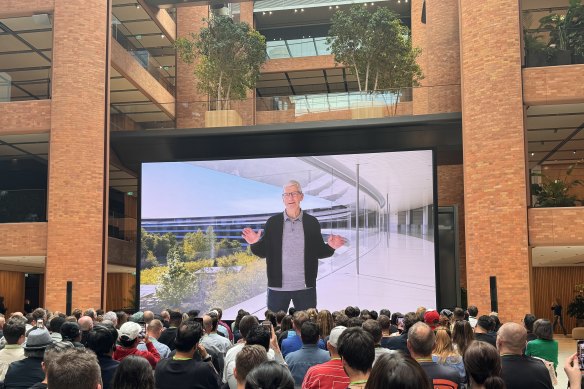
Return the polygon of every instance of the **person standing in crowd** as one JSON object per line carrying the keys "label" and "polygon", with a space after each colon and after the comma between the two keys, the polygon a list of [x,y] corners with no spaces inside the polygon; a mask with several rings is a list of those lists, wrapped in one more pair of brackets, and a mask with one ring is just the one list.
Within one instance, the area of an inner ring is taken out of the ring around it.
{"label": "person standing in crowd", "polygon": [[305,376],[302,385],[302,389],[318,389],[322,388],[339,389],[344,389],[349,385],[350,380],[343,368],[343,364],[337,350],[338,348],[338,341],[340,336],[347,327],[341,326],[337,326],[332,329],[327,344],[327,348],[330,354],[330,361],[310,367]]}
{"label": "person standing in crowd", "polygon": [[[503,325],[500,329],[497,336],[497,350],[501,356],[502,372],[502,377],[505,382],[507,389],[552,389],[553,387],[549,372],[543,362],[534,358],[522,354],[526,343],[526,331],[524,327],[519,324],[510,322]],[[465,353],[465,364],[467,363]]]}
{"label": "person standing in crowd", "polygon": [[473,343],[468,347],[464,357],[464,366],[468,374],[470,389],[480,388],[489,389],[506,389],[505,382],[502,376],[501,358],[497,352],[497,349],[488,343],[479,341]]}
{"label": "person standing in crowd", "polygon": [[[113,355],[114,359],[121,362],[122,360],[131,355],[139,356],[147,359],[151,366],[155,368],[160,358],[158,351],[148,337],[142,331],[142,327],[137,323],[131,322],[127,322],[123,324],[119,331],[118,345]],[[142,339],[146,345],[147,351],[141,351],[137,349],[137,345]]]}
{"label": "person standing in crowd", "polygon": [[251,345],[247,346],[244,346],[241,351],[237,354],[236,361],[237,368],[233,371],[237,382],[237,389],[245,389],[245,385],[247,377],[250,371],[263,363],[268,361],[268,357],[265,349],[259,345]]}
{"label": "person standing in crowd", "polygon": [[474,329],[475,325],[476,327],[478,313],[478,309],[476,306],[472,305],[471,305],[467,307],[468,316],[468,320],[472,328]]}
{"label": "person standing in crowd", "polygon": [[25,359],[24,350],[22,346],[25,340],[25,321],[20,318],[12,318],[4,325],[4,337],[7,343],[4,348],[0,352],[0,381],[3,381],[9,366],[13,362]]}
{"label": "person standing in crowd", "polygon": [[470,344],[474,341],[474,337],[473,330],[469,322],[465,320],[458,320],[454,322],[452,330],[452,339],[454,346],[459,353],[463,356]]}
{"label": "person standing in crowd", "polygon": [[205,348],[199,342],[203,334],[203,330],[198,322],[187,320],[177,330],[175,343],[176,349],[176,353],[172,358],[162,359],[155,369],[155,381],[157,389],[215,389],[219,388],[219,378],[211,362],[212,358],[207,352]]}
{"label": "person standing in crowd", "polygon": [[447,327],[439,327],[435,330],[436,342],[432,354],[432,360],[436,363],[454,368],[459,374],[461,383],[466,382],[466,374],[462,357],[454,348],[451,339],[451,330]]}
{"label": "person standing in crowd", "polygon": [[[46,366],[47,374],[47,383],[52,388],[96,389],[101,388],[101,379],[99,366],[96,357],[93,353],[89,352],[84,349],[72,348],[57,352],[51,362]],[[144,389],[149,389],[143,386]]]}
{"label": "person standing in crowd", "polygon": [[317,346],[319,339],[319,335],[318,326],[310,320],[303,323],[301,330],[301,337],[302,345],[301,349],[290,353],[286,356],[285,360],[288,365],[297,386],[301,386],[307,371],[311,367],[329,361],[330,357],[328,352],[321,349]]}
{"label": "person standing in crowd", "polygon": [[[163,331],[163,326],[160,320],[155,319],[151,320],[147,326],[147,336],[153,344],[160,354],[161,358],[167,358],[171,352],[168,346],[158,341]],[[141,351],[147,351],[146,343],[140,343],[137,348]]]}
{"label": "person standing in crowd", "polygon": [[347,328],[340,336],[338,351],[342,361],[344,369],[350,380],[348,388],[353,389],[364,388],[370,374],[375,357],[374,345],[374,341],[372,336],[360,327]]}
{"label": "person standing in crowd", "polygon": [[0,314],[2,315],[6,315],[7,309],[4,302],[4,296],[0,296]]}
{"label": "person standing in crowd", "polygon": [[491,317],[487,315],[481,315],[477,320],[477,322],[474,328],[474,339],[478,341],[484,341],[490,344],[494,347],[496,347],[496,332],[493,331],[495,324]]}
{"label": "person standing in crowd", "polygon": [[182,313],[175,311],[171,311],[169,314],[169,324],[168,328],[164,331],[162,333],[158,340],[160,342],[168,346],[172,352],[175,348],[174,339],[175,339],[178,327],[181,325],[182,319]]}
{"label": "person standing in crowd", "polygon": [[551,321],[544,319],[537,319],[533,326],[533,331],[537,338],[527,343],[527,346],[525,351],[525,355],[541,358],[554,363],[554,370],[557,369],[558,361],[558,356],[559,350],[557,341],[553,339],[553,333]]}
{"label": "person standing in crowd", "polygon": [[553,312],[553,330],[555,333],[556,325],[559,323],[565,337],[567,334],[567,332],[564,326],[563,319],[563,308],[562,306],[559,298],[557,298],[552,302],[551,309]]}
{"label": "person standing in crowd", "polygon": [[116,341],[118,337],[118,331],[111,325],[100,325],[95,326],[88,336],[88,348],[90,349],[96,354],[101,373],[103,389],[110,389],[112,386],[113,377],[120,363],[113,359],[113,353],[116,347]]}
{"label": "person standing in crowd", "polygon": [[317,219],[302,210],[300,204],[304,197],[300,183],[292,180],[283,187],[282,197],[285,208],[284,212],[270,217],[266,222],[263,236],[261,231],[255,231],[249,227],[243,229],[242,236],[250,246],[252,253],[262,258],[266,258],[268,283],[267,298],[267,308],[274,312],[288,309],[291,299],[296,309],[304,310],[317,307],[316,284],[319,259],[332,256],[336,250],[344,245],[345,241],[341,236],[331,234],[325,244],[323,240],[320,225]]}
{"label": "person standing in crowd", "polygon": [[382,355],[387,353],[391,353],[392,351],[386,348],[382,347],[380,343],[382,338],[382,332],[381,327],[378,321],[373,319],[369,319],[362,323],[362,327],[364,330],[371,334],[374,340],[375,346],[375,356],[374,365],[378,358]]}
{"label": "person standing in crowd", "polygon": [[294,380],[289,370],[285,367],[275,361],[267,361],[256,367],[247,374],[245,389],[266,389],[270,388],[285,389],[294,389]]}
{"label": "person standing in crowd", "polygon": [[202,345],[207,348],[213,348],[222,354],[223,358],[226,355],[227,351],[232,345],[228,338],[222,336],[217,333],[218,321],[218,316],[215,312],[211,312],[203,316],[203,326],[205,334],[201,340]]}
{"label": "person standing in crowd", "polygon": [[32,305],[29,299],[25,299],[23,309],[25,314],[31,313],[33,309],[32,306]]}
{"label": "person standing in crowd", "polygon": [[29,332],[24,350],[24,359],[11,363],[8,368],[4,381],[5,389],[29,388],[35,384],[44,380],[45,376],[41,365],[43,360],[45,349],[54,342],[46,328],[35,328]]}
{"label": "person standing in crowd", "polygon": [[426,323],[418,322],[409,329],[407,344],[411,356],[417,361],[428,376],[434,386],[447,385],[455,389],[459,387],[461,383],[459,374],[455,369],[448,366],[439,364],[433,361],[432,357],[432,353],[436,340],[433,330]]}
{"label": "person standing in crowd", "polygon": [[151,366],[146,359],[138,356],[130,355],[121,362],[113,376],[111,388],[114,389],[134,389],[138,388],[143,389],[155,389],[155,382]]}
{"label": "person standing in crowd", "polygon": [[400,353],[389,353],[381,356],[373,367],[364,389],[385,389],[390,388],[413,389],[431,389],[433,388],[427,375],[418,363],[413,359]]}
{"label": "person standing in crowd", "polygon": [[523,320],[523,324],[526,329],[527,333],[527,342],[537,339],[537,337],[533,332],[533,326],[536,320],[537,320],[535,316],[533,314],[527,313],[529,314],[526,314]]}

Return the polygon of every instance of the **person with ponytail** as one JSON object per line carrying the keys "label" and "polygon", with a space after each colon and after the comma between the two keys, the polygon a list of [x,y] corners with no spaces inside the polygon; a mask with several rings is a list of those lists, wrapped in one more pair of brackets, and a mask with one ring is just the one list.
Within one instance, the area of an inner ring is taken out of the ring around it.
{"label": "person with ponytail", "polygon": [[474,341],[468,347],[464,355],[464,364],[469,382],[469,389],[505,389],[506,385],[501,375],[502,370],[501,363],[501,359],[496,348],[487,342],[479,341]]}

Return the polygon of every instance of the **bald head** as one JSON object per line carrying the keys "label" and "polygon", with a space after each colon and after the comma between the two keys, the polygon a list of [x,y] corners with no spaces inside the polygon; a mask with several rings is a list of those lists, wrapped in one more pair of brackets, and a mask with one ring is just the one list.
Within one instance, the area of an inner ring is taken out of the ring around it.
{"label": "bald head", "polygon": [[78,323],[79,326],[81,331],[90,331],[93,327],[93,321],[91,317],[87,316],[83,316],[79,318]]}
{"label": "bald head", "polygon": [[148,324],[154,319],[154,313],[151,311],[144,311],[143,318],[144,322]]}
{"label": "bald head", "polygon": [[521,355],[526,345],[527,333],[525,328],[521,325],[517,323],[510,322],[502,325],[497,334],[497,348],[502,355],[504,353],[517,354]]}
{"label": "bald head", "polygon": [[408,330],[407,347],[413,358],[422,358],[431,357],[432,352],[436,339],[433,330],[426,324],[422,322],[417,322]]}
{"label": "bald head", "polygon": [[203,323],[204,329],[206,333],[210,333],[216,331],[218,322],[217,315],[213,314],[207,314],[203,316]]}

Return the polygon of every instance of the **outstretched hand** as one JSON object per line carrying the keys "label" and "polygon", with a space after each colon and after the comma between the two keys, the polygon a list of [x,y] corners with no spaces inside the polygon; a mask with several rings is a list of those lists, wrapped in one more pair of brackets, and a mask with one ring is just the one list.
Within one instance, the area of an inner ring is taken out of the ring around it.
{"label": "outstretched hand", "polygon": [[342,237],[338,235],[333,235],[331,234],[328,238],[327,242],[330,247],[336,250],[337,249],[343,246],[346,242],[346,240]]}
{"label": "outstretched hand", "polygon": [[248,227],[242,230],[242,238],[249,244],[253,244],[259,241],[261,237],[262,233],[263,230],[258,230],[257,232],[252,229]]}

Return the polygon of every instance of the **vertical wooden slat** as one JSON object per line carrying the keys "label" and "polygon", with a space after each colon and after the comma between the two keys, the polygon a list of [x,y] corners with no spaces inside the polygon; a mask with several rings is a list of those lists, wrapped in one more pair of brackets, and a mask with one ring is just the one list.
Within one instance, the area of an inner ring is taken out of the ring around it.
{"label": "vertical wooden slat", "polygon": [[[568,316],[567,311],[567,307],[576,294],[575,290],[575,285],[584,283],[584,267],[533,267],[533,283],[534,293],[533,297],[534,305],[534,310],[533,314],[538,318],[545,318],[553,321],[553,313],[551,309],[552,302],[558,297],[563,307],[564,324],[569,334],[576,325],[576,320]],[[561,330],[558,325],[556,332],[561,334]]]}
{"label": "vertical wooden slat", "polygon": [[0,296],[4,296],[4,303],[7,309],[7,316],[14,312],[18,311],[22,312],[24,304],[25,282],[24,273],[20,272],[0,271]]}
{"label": "vertical wooden slat", "polygon": [[134,296],[130,293],[133,285],[135,285],[135,276],[128,273],[108,273],[107,280],[108,284],[107,293],[107,303],[108,310],[118,310],[124,308],[129,308],[130,302]]}

